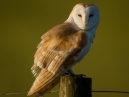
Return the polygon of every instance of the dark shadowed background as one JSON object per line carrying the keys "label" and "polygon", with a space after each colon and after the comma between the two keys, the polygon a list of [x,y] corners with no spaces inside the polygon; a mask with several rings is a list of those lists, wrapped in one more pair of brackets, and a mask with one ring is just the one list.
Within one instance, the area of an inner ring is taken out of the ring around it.
{"label": "dark shadowed background", "polygon": [[[28,0],[0,0],[0,93],[21,92],[28,91],[33,83],[34,79],[33,75],[31,73],[30,69],[33,64],[33,57],[37,46],[40,41],[41,35],[54,26],[61,23],[65,21],[69,15],[73,7],[77,3],[86,2],[90,3],[94,3],[100,9],[101,17],[100,23],[97,32],[95,39],[90,51],[86,57],[79,63],[73,68],[75,73],[80,74],[85,74],[89,77],[91,77],[93,81],[92,88],[94,90],[118,90],[129,91],[129,32],[129,5],[129,0],[70,0]],[[129,97],[129,94],[100,93],[93,93],[93,97]],[[45,95],[45,97],[58,97],[58,93],[59,92]],[[26,95],[12,95],[11,97],[26,97]],[[58,89],[58,86],[55,87],[54,90]]]}

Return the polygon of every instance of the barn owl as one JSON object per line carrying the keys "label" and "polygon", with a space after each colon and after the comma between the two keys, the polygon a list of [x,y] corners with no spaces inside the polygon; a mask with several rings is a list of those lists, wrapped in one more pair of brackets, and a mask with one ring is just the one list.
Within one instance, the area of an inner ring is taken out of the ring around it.
{"label": "barn owl", "polygon": [[39,97],[43,95],[49,91],[59,82],[60,76],[67,72],[73,73],[72,69],[71,69],[73,65],[74,65],[78,62],[81,61],[88,52],[90,48],[94,38],[97,27],[99,23],[100,17],[98,8],[94,5],[92,4],[88,4],[80,3],[75,5],[67,20],[65,22],[54,27],[45,33],[41,38],[42,40],[37,47],[38,49],[35,54],[34,59],[34,64],[31,69],[33,71],[32,72],[36,78],[29,92],[28,91],[28,96],[36,93],[38,95],[35,97]]}

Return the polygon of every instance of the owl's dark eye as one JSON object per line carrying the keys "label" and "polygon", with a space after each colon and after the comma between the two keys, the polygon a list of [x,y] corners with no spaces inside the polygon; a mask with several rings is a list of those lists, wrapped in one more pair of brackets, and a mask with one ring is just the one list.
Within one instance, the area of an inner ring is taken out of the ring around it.
{"label": "owl's dark eye", "polygon": [[89,17],[92,17],[93,15],[94,14],[90,14]]}
{"label": "owl's dark eye", "polygon": [[77,15],[80,17],[82,17],[82,15],[80,14]]}

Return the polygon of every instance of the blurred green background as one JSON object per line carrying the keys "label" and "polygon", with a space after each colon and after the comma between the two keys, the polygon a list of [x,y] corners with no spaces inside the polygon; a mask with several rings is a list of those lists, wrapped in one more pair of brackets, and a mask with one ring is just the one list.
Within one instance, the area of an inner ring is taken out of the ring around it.
{"label": "blurred green background", "polygon": [[[69,15],[73,7],[77,3],[84,2],[93,3],[98,6],[101,14],[101,18],[100,22],[95,39],[90,51],[86,57],[77,65],[73,67],[75,73],[80,74],[85,74],[89,77],[91,77],[93,81],[92,88],[94,90],[116,90],[129,91],[129,39],[128,41],[129,33],[129,10],[128,12],[129,6],[129,0],[70,0],[28,0],[0,0],[0,93],[21,92],[25,91],[26,92],[29,90],[34,80],[34,78],[31,73],[30,69],[33,64],[33,56],[36,50],[36,48],[40,40],[41,35],[54,26],[61,23],[65,21]],[[128,93],[127,94],[103,93],[93,93],[93,97],[129,97]],[[46,94],[45,97],[58,97],[58,93]],[[11,97],[26,97],[26,95],[12,95]],[[59,89],[57,85],[55,89]]]}

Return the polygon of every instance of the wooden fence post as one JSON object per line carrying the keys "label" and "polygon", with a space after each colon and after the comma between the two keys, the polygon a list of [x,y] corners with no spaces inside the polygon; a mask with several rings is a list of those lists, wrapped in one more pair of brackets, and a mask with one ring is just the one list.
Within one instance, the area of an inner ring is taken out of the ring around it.
{"label": "wooden fence post", "polygon": [[60,81],[60,86],[59,97],[92,97],[91,90],[92,79],[90,78],[84,77],[86,76],[78,75],[71,76],[69,75],[63,75],[65,76],[61,76]]}

